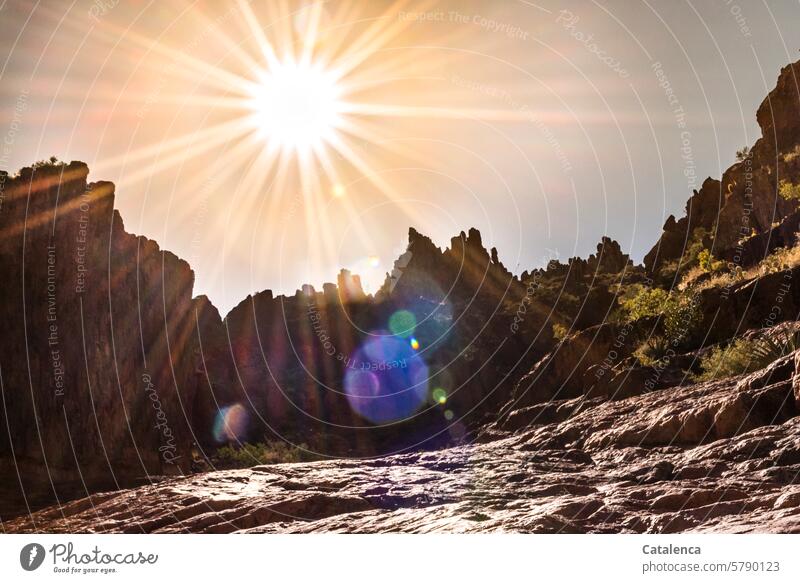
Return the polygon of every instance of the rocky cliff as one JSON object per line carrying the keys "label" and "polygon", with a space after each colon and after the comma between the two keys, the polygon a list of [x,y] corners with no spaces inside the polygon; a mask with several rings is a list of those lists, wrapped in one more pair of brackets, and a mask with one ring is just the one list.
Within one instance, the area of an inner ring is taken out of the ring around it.
{"label": "rocky cliff", "polygon": [[[343,270],[336,284],[325,284],[320,292],[308,284],[292,296],[274,296],[269,290],[247,298],[224,318],[224,334],[212,334],[204,340],[204,354],[210,389],[200,395],[198,428],[212,428],[221,408],[240,407],[244,421],[236,437],[250,442],[282,437],[323,454],[357,456],[453,443],[447,417],[456,416],[469,426],[492,413],[509,398],[507,378],[516,378],[553,345],[546,307],[531,295],[483,246],[477,229],[452,238],[451,247],[443,251],[434,246],[430,239],[410,229],[408,248],[375,298],[365,296],[356,277]],[[221,443],[220,436],[209,432],[199,435],[208,448]],[[359,392],[368,380],[371,385],[372,402]]]}
{"label": "rocky cliff", "polygon": [[192,298],[193,274],[189,265],[150,240],[127,233],[119,214],[114,209],[114,186],[106,182],[87,183],[88,167],[75,161],[68,165],[46,165],[23,169],[19,176],[6,182],[0,215],[0,269],[6,282],[0,289],[2,396],[2,414],[8,429],[0,433],[0,457],[5,478],[19,473],[19,493],[48,496],[74,496],[74,488],[112,487],[150,476],[189,472],[194,431],[191,421],[197,393],[198,323],[220,318],[206,298]]}
{"label": "rocky cliff", "polygon": [[758,110],[757,117],[762,135],[740,160],[727,169],[720,180],[708,178],[687,202],[684,217],[678,220],[672,215],[667,220],[660,238],[644,258],[644,265],[650,272],[657,273],[668,264],[679,262],[695,238],[701,238],[705,246],[711,249],[715,256],[723,257],[737,265],[746,267],[762,259],[781,242],[775,242],[770,246],[737,248],[752,235],[767,232],[797,211],[797,201],[784,199],[779,193],[780,180],[787,180],[794,183],[800,181],[800,157],[795,149],[800,146],[800,63],[793,63],[782,69],[775,88],[767,95]]}

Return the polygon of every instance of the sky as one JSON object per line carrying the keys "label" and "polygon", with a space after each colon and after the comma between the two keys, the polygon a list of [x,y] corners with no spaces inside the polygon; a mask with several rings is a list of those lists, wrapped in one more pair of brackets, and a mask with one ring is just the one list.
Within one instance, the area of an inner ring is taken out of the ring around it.
{"label": "sky", "polygon": [[0,0],[0,169],[13,172],[40,159],[81,160],[90,165],[90,179],[116,183],[116,204],[128,231],[146,236],[190,262],[196,274],[195,294],[207,294],[224,315],[249,294],[265,289],[291,294],[307,282],[319,288],[346,267],[360,274],[368,291],[376,291],[393,262],[404,250],[409,226],[428,235],[442,248],[457,234],[474,226],[514,274],[545,265],[549,259],[589,255],[603,235],[613,237],[638,262],[654,243],[668,215],[681,216],[686,200],[708,175],[717,178],[734,161],[735,151],[761,136],[754,114],[783,66],[797,59],[800,6],[797,1],[745,2],[740,0],[571,2],[401,2],[121,1],[31,2]]}

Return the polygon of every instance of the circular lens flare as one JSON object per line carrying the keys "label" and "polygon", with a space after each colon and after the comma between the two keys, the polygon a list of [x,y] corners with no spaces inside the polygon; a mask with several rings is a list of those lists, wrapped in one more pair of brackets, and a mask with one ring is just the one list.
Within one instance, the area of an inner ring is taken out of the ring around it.
{"label": "circular lens flare", "polygon": [[404,338],[411,337],[417,324],[416,316],[410,311],[406,310],[398,310],[390,316],[389,323],[389,330],[395,335]]}
{"label": "circular lens flare", "polygon": [[248,411],[239,403],[219,409],[214,423],[213,432],[215,438],[218,443],[222,443],[234,441],[239,441],[244,437],[249,419]]}
{"label": "circular lens flare", "polygon": [[368,340],[353,355],[350,366],[345,375],[344,386],[349,404],[360,416],[374,423],[383,423],[401,420],[413,415],[425,402],[428,392],[428,369],[424,362],[410,347],[406,341],[390,335],[379,335]]}

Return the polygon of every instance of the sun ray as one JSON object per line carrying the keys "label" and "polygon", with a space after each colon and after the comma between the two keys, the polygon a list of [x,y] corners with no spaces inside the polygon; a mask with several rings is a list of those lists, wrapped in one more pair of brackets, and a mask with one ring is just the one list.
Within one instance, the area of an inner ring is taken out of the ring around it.
{"label": "sun ray", "polygon": [[[354,225],[354,231],[363,249],[368,252],[372,249],[373,243],[368,237],[366,233],[366,228],[361,219],[361,215],[357,212],[352,199],[345,191],[343,196],[338,197],[343,208],[349,219]],[[331,159],[326,148],[317,148],[314,153],[332,185],[339,185],[346,190],[346,185],[342,184],[342,180]]]}
{"label": "sun ray", "polygon": [[[119,181],[120,187],[132,185],[157,173],[172,167],[181,162],[204,153],[229,140],[234,139],[253,130],[242,123],[238,132],[231,131],[230,133],[212,135],[199,144],[195,143],[189,148],[180,150],[163,158],[159,155],[156,161],[132,173],[124,174]],[[127,164],[131,160],[122,160]]]}
{"label": "sun ray", "polygon": [[266,61],[267,67],[271,69],[278,65],[279,61],[273,48],[272,44],[268,39],[259,23],[257,18],[247,0],[237,0],[237,4],[239,8],[239,12],[248,29],[253,36]]}
{"label": "sun ray", "polygon": [[[349,253],[362,247],[367,255],[378,251],[358,202],[371,199],[395,204],[399,217],[424,225],[426,213],[403,195],[404,178],[402,170],[435,168],[443,162],[435,152],[403,138],[407,120],[480,120],[488,122],[530,121],[534,116],[529,110],[471,107],[472,100],[457,102],[460,92],[445,73],[460,53],[413,45],[415,31],[408,31],[415,19],[401,17],[402,10],[426,11],[434,1],[396,0],[378,9],[351,1],[339,2],[334,9],[322,1],[298,5],[282,0],[260,3],[238,0],[230,14],[234,33],[219,26],[210,12],[195,12],[191,17],[205,32],[205,38],[220,50],[213,60],[174,45],[178,41],[125,33],[123,44],[145,54],[136,66],[165,75],[162,63],[168,61],[170,86],[157,93],[158,104],[195,114],[199,107],[213,114],[213,125],[170,136],[157,143],[131,142],[138,147],[100,163],[95,171],[132,167],[132,172],[120,172],[119,188],[146,180],[185,164],[189,159],[209,160],[208,168],[180,182],[178,196],[189,198],[203,190],[212,176],[216,184],[229,185],[227,232],[249,228],[254,214],[276,228],[254,229],[253,237],[268,253],[282,235],[306,246],[311,277],[340,266],[337,220],[347,220]],[[134,89],[117,98],[125,114],[152,94]],[[95,26],[99,35],[110,42],[124,31],[110,19]],[[145,121],[158,131],[162,116],[157,111]],[[191,206],[174,211],[181,220],[190,220]],[[224,259],[210,273],[211,279],[225,274]],[[464,26],[440,39],[464,35]],[[290,228],[293,219],[303,224],[298,233]],[[179,85],[190,81],[191,91],[182,92]],[[306,240],[298,239],[304,228]]]}
{"label": "sun ray", "polygon": [[[320,230],[315,219],[317,209],[314,203],[314,196],[312,182],[314,171],[309,161],[307,152],[299,152],[296,159],[299,172],[300,188],[303,201],[303,207],[305,226],[307,235],[309,259],[308,266],[311,273],[317,271],[324,265],[320,257],[323,252],[330,252],[330,248],[326,230]],[[318,235],[322,240],[322,244],[317,245],[311,244]]]}
{"label": "sun ray", "polygon": [[228,50],[228,54],[235,58],[231,59],[234,62],[238,61],[244,64],[251,72],[259,70],[262,65],[253,58],[251,54],[241,48],[240,44],[234,41],[226,34],[221,29],[217,23],[204,14],[202,10],[193,10],[191,13],[195,19],[199,21],[202,26],[200,30],[207,31]]}
{"label": "sun ray", "polygon": [[138,162],[160,153],[184,148],[198,140],[217,138],[221,135],[226,136],[239,135],[253,131],[252,125],[245,119],[238,118],[232,120],[179,136],[139,148],[99,162],[95,167],[98,173],[115,168],[122,164],[128,164]]}
{"label": "sun ray", "polygon": [[309,7],[305,9],[308,21],[302,41],[303,45],[299,61],[301,65],[306,67],[311,64],[312,56],[318,39],[319,27],[323,6],[323,2],[316,2]]}
{"label": "sun ray", "polygon": [[[380,47],[384,46],[412,24],[412,20],[399,17],[401,9],[408,4],[408,0],[398,0],[390,7],[359,37],[348,48],[345,54],[337,60],[336,69],[337,74],[340,78],[349,73],[376,52]],[[415,11],[423,12],[435,4],[434,2],[426,2],[415,7]]]}
{"label": "sun ray", "polygon": [[270,2],[265,3],[267,8],[269,27],[274,29],[277,39],[278,50],[276,54],[280,62],[296,61],[293,49],[294,44],[293,42],[291,28],[291,15],[289,12],[288,2],[285,0],[275,0]]}
{"label": "sun ray", "polygon": [[[399,202],[404,198],[385,180],[379,174],[369,167],[369,165],[338,136],[332,137],[332,144],[335,149],[342,154],[353,167],[360,172],[362,177],[372,184],[383,194],[390,200]],[[413,208],[403,205],[400,207],[416,224],[421,224],[423,218]]]}
{"label": "sun ray", "polygon": [[340,2],[336,14],[331,18],[332,24],[324,29],[325,37],[325,43],[320,46],[317,52],[315,60],[323,66],[329,66],[337,52],[345,44],[345,40],[349,38],[349,35],[344,33],[334,34],[342,29],[349,30],[371,19],[358,19],[359,9],[358,4],[354,2],[350,3],[344,2]]}
{"label": "sun ray", "polygon": [[[227,182],[230,177],[236,173],[251,160],[253,151],[257,151],[260,140],[253,135],[247,136],[214,160],[208,172],[201,173],[187,181],[181,181],[179,189],[175,195],[177,199],[187,200],[199,193],[207,192],[212,196],[216,191],[210,192],[209,185],[217,187]],[[189,204],[183,207],[183,218],[191,215],[196,211]]]}
{"label": "sun ray", "polygon": [[[188,54],[188,48],[181,50],[169,46],[156,39],[150,38],[130,30],[125,29],[104,19],[93,31],[93,35],[101,36],[110,42],[119,42],[126,45],[131,45],[167,59],[170,64],[169,69],[171,75],[197,80],[199,75],[210,81],[219,88],[227,90],[234,88],[238,89],[240,93],[245,94],[252,89],[254,82],[246,78],[214,65],[205,60]],[[159,72],[164,73],[164,66],[163,62],[157,65]]]}
{"label": "sun ray", "polygon": [[340,133],[347,134],[358,139],[366,144],[371,144],[381,148],[382,151],[389,152],[396,154],[404,159],[426,165],[430,162],[430,158],[421,154],[418,149],[413,148],[404,143],[393,140],[390,136],[382,135],[379,131],[371,129],[367,124],[367,120],[363,120],[344,118],[336,125]]}
{"label": "sun ray", "polygon": [[[268,204],[265,214],[268,218],[278,216],[278,210],[282,204],[288,206],[285,212],[280,213],[283,219],[278,226],[285,231],[286,227],[293,219],[298,207],[303,205],[302,198],[296,195],[287,200],[286,188],[292,156],[284,150],[276,150],[278,161],[273,181],[265,194]],[[266,252],[274,253],[278,250],[272,248],[274,235],[279,229],[267,229],[262,235],[264,239],[264,248]]]}

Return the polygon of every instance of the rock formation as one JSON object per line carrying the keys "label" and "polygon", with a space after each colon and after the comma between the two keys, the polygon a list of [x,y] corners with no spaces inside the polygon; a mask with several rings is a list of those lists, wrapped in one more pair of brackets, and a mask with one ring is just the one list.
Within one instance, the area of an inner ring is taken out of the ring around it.
{"label": "rock formation", "polygon": [[767,373],[656,392],[619,401],[599,402],[559,401],[552,403],[573,411],[563,419],[543,415],[515,433],[497,433],[491,442],[470,444],[434,452],[421,452],[361,461],[334,461],[266,466],[167,479],[151,487],[101,494],[5,523],[9,532],[200,532],[211,533],[410,532],[651,533],[701,532],[800,532],[800,416],[791,390],[795,356],[791,354]]}
{"label": "rock formation", "polygon": [[[618,294],[660,284],[662,297],[673,298],[674,266],[700,247],[740,268],[750,267],[780,246],[797,244],[798,205],[777,195],[779,176],[800,182],[800,122],[794,64],[786,68],[757,113],[763,137],[717,181],[708,178],[687,202],[685,218],[670,217],[643,267],[635,266],[616,242],[604,236],[589,259],[573,258],[514,276],[474,228],[457,235],[444,250],[412,228],[407,247],[374,297],[364,294],[358,275],[342,270],[335,284],[303,285],[294,295],[276,296],[268,290],[247,297],[223,319],[206,297],[193,298],[191,266],[149,240],[126,233],[109,183],[87,183],[88,168],[82,163],[36,165],[0,182],[0,265],[8,283],[0,290],[2,407],[9,431],[0,433],[0,462],[5,476],[19,474],[19,484],[1,483],[3,526],[10,532],[342,532],[431,531],[610,532],[755,531],[800,532],[800,361],[796,343],[787,342],[760,371],[715,381],[696,382],[700,358],[738,338],[769,338],[778,324],[790,328],[800,312],[799,267],[783,265],[747,276],[733,268],[723,281],[693,288],[682,332],[656,360],[648,361],[636,349],[669,331],[665,313],[627,319]],[[350,459],[187,474],[214,465],[216,447],[283,438],[324,456]]]}
{"label": "rock formation", "polygon": [[120,216],[114,209],[114,186],[106,182],[87,183],[88,167],[81,163],[24,169],[18,177],[7,182],[0,212],[0,267],[6,282],[0,291],[2,393],[2,414],[9,426],[0,435],[0,454],[5,476],[13,476],[15,466],[20,472],[20,493],[49,492],[49,496],[71,495],[73,485],[114,487],[152,476],[189,472],[194,431],[192,417],[197,390],[198,324],[219,321],[219,316],[206,298],[192,298],[193,274],[188,264],[149,240],[126,233]]}
{"label": "rock formation", "polygon": [[800,180],[800,157],[793,153],[800,144],[800,92],[797,79],[800,72],[800,63],[793,63],[782,69],[776,86],[767,96],[758,109],[757,118],[762,134],[744,158],[727,169],[720,180],[708,178],[687,202],[684,217],[676,221],[674,215],[668,218],[660,238],[644,258],[644,264],[649,272],[658,272],[666,263],[679,261],[700,228],[707,240],[706,244],[716,256],[724,256],[735,262],[737,244],[752,234],[766,232],[797,210],[797,202],[785,200],[779,195],[779,179]]}

